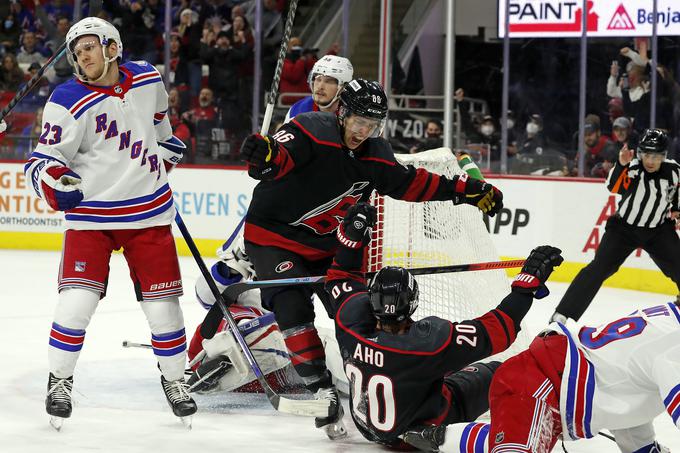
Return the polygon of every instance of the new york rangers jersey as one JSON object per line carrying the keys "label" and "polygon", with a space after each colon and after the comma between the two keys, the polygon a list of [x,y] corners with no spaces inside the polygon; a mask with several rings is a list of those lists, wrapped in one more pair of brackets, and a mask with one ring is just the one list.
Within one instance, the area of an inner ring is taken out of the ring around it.
{"label": "new york rangers jersey", "polygon": [[173,135],[167,115],[167,95],[159,72],[151,65],[143,61],[125,63],[119,67],[121,78],[113,87],[101,87],[85,84],[75,79],[58,86],[51,95],[44,109],[42,134],[25,167],[26,176],[39,197],[44,198],[40,182],[42,172],[49,166],[60,165],[69,167],[82,178],[83,201],[75,208],[65,212],[66,228],[91,230],[136,229],[170,224],[174,217],[173,199],[162,160],[158,153],[157,141],[165,141]]}
{"label": "new york rangers jersey", "polygon": [[[628,316],[598,327],[578,327],[571,320],[565,325],[555,323],[549,328],[568,338],[568,345],[560,393],[560,407],[564,440],[594,437],[603,427],[613,431],[617,438],[634,436],[638,433],[651,433],[653,442],[652,420],[665,410],[680,429],[680,309],[674,302],[636,311]],[[621,431],[629,431],[624,436]]]}

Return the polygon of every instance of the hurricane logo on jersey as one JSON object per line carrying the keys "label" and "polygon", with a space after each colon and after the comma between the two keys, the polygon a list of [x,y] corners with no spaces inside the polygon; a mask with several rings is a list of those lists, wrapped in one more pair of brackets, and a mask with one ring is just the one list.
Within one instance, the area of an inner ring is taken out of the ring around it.
{"label": "hurricane logo on jersey", "polygon": [[291,226],[303,225],[309,228],[319,235],[323,235],[333,233],[342,221],[348,209],[362,199],[363,191],[369,184],[366,180],[361,182],[356,182],[344,193],[304,214],[304,215],[294,222],[290,223]]}
{"label": "hurricane logo on jersey", "polygon": [[290,261],[283,261],[276,266],[275,271],[277,273],[283,273],[293,268],[294,266],[292,262]]}

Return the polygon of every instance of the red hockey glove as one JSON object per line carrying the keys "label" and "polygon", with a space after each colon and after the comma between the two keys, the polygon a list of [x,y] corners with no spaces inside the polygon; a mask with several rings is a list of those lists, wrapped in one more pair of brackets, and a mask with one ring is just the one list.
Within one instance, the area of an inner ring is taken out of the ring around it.
{"label": "red hockey glove", "polygon": [[536,299],[540,299],[545,297],[550,293],[545,284],[552,272],[554,267],[559,266],[563,261],[560,249],[550,246],[540,246],[532,250],[525,263],[521,271],[515,278],[511,285],[513,291],[533,294]]}
{"label": "red hockey glove", "polygon": [[377,211],[375,207],[365,202],[361,202],[349,208],[342,222],[336,231],[337,237],[340,243],[349,248],[355,249],[366,245],[370,240],[371,230],[376,221]]}
{"label": "red hockey glove", "polygon": [[456,194],[453,203],[458,204],[465,203],[475,206],[484,213],[493,216],[503,208],[503,196],[501,191],[491,184],[484,181],[469,177],[467,174],[462,174],[455,179],[456,187]]}

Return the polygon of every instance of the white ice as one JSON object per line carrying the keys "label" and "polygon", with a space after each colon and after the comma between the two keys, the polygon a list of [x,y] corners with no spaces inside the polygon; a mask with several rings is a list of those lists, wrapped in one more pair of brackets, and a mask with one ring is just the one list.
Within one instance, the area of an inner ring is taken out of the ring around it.
{"label": "white ice", "polygon": [[[225,395],[196,398],[200,409],[193,421],[193,430],[187,431],[171,413],[160,388],[159,375],[152,352],[146,350],[121,348],[121,341],[149,342],[149,332],[144,316],[136,301],[123,256],[116,254],[112,259],[108,293],[90,324],[75,375],[74,393],[75,405],[72,417],[66,420],[60,433],[49,426],[44,404],[47,376],[47,342],[56,298],[56,280],[59,263],[59,253],[0,250],[0,285],[2,289],[0,319],[0,453],[118,452],[168,453],[245,451],[264,452],[380,452],[385,450],[364,440],[346,416],[349,435],[344,441],[332,442],[313,426],[313,420],[276,413],[262,395]],[[594,323],[629,313],[637,307],[669,302],[669,296],[603,288],[582,320]],[[193,299],[193,283],[200,272],[191,258],[182,258],[181,263],[186,295],[181,299],[189,338],[206,312]],[[548,318],[566,288],[566,284],[550,283],[551,297],[535,303],[528,317],[530,328],[537,332]],[[674,451],[680,451],[680,435],[666,413],[654,420],[659,440]],[[618,452],[615,443],[601,436],[594,439],[565,444],[568,452]],[[558,444],[554,451],[563,451]]]}

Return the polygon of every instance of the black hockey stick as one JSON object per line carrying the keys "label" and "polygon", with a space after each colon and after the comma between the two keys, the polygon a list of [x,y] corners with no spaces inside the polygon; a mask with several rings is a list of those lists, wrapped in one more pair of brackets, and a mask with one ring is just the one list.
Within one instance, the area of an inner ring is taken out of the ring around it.
{"label": "black hockey stick", "polygon": [[37,72],[15,95],[10,101],[7,106],[0,111],[0,121],[2,121],[21,100],[36,86],[37,86],[46,71],[60,59],[66,53],[66,43],[65,41]]}
{"label": "black hockey stick", "polygon": [[[326,276],[310,276],[306,277],[241,282],[230,285],[223,291],[222,295],[229,301],[235,302],[238,296],[242,293],[249,290],[269,287],[290,286],[321,283],[325,282]],[[445,266],[439,266],[407,269],[413,275],[424,275],[444,273],[450,273],[470,271],[490,270],[519,267],[523,266],[526,260],[509,260],[505,261],[474,263]],[[201,327],[201,335],[206,339],[212,338],[215,334],[222,318],[220,308],[213,305],[206,315]],[[365,275],[369,278],[377,272],[370,272]]]}
{"label": "black hockey stick", "polygon": [[279,395],[270,386],[231,314],[227,307],[237,300],[227,293],[226,299],[217,287],[178,211],[176,211],[175,221],[195,260],[216,301],[213,307],[220,311],[219,319],[226,318],[232,333],[239,345],[258,381],[264,390],[272,406],[277,410],[292,414],[306,416],[329,417],[330,401],[321,399],[301,400],[290,399]]}
{"label": "black hockey stick", "polygon": [[298,0],[291,0],[289,4],[289,8],[286,21],[274,75],[268,98],[260,134],[264,136],[268,133],[270,125],[274,107],[278,93],[279,83],[291,33]]}

